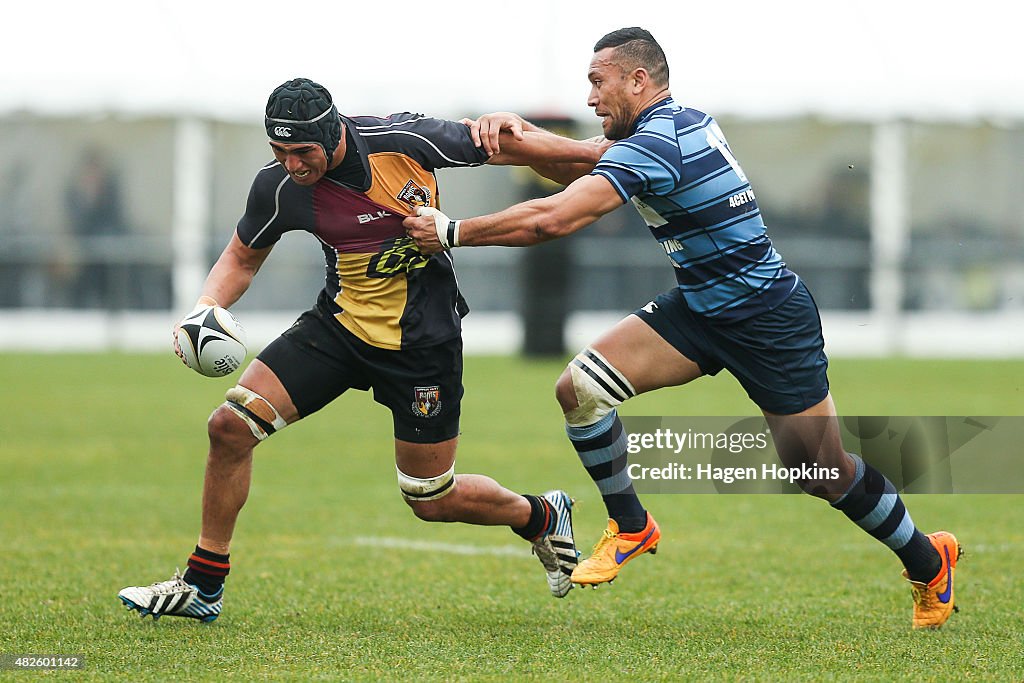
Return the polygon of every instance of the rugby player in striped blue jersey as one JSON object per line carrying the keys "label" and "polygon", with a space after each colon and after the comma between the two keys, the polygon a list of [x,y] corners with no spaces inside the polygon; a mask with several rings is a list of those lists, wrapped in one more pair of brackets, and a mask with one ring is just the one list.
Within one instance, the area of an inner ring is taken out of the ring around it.
{"label": "rugby player in striped blue jersey", "polygon": [[[574,233],[627,202],[632,202],[672,264],[678,284],[627,317],[576,356],[558,380],[555,391],[564,413],[568,437],[602,495],[610,520],[592,555],[575,568],[571,581],[588,586],[613,581],[625,563],[657,549],[661,534],[658,525],[641,504],[627,475],[626,438],[615,408],[630,397],[664,387],[679,386],[725,369],[735,376],[766,417],[781,459],[788,467],[808,466],[808,472],[839,472],[839,478],[810,476],[799,482],[805,492],[825,500],[897,554],[914,596],[913,628],[940,627],[954,611],[953,575],[961,546],[947,531],[926,535],[917,529],[892,483],[868,463],[844,450],[826,372],[828,365],[817,306],[801,279],[786,265],[768,237],[754,191],[713,117],[675,102],[669,90],[669,69],[663,50],[647,30],[626,27],[604,36],[595,46],[588,75],[591,85],[588,103],[601,119],[605,138],[615,141],[593,168],[584,164],[535,164],[535,170],[568,186],[557,195],[525,202],[495,214],[458,221],[428,207],[403,223],[424,254],[466,245],[528,246]],[[499,153],[501,140],[539,130],[513,113],[499,113],[480,118],[473,132],[487,153]]]}

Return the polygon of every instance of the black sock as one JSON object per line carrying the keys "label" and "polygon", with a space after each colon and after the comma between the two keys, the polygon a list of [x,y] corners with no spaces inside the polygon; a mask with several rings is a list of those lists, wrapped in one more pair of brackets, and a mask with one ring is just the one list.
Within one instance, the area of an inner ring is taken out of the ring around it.
{"label": "black sock", "polygon": [[617,494],[603,496],[604,501],[609,517],[615,520],[621,533],[636,533],[642,531],[647,525],[647,511],[640,503],[631,484],[626,490]]}
{"label": "black sock", "polygon": [[525,527],[512,529],[516,534],[529,541],[533,541],[550,532],[554,529],[557,522],[557,514],[549,502],[541,496],[523,494],[531,506],[531,516]]}
{"label": "black sock", "polygon": [[907,574],[912,581],[927,583],[937,576],[942,566],[942,558],[925,534],[915,529],[914,535],[906,545],[895,551],[907,570]]}
{"label": "black sock", "polygon": [[230,570],[229,554],[220,554],[200,548],[198,544],[187,562],[188,567],[183,578],[188,583],[196,586],[204,595],[211,596],[216,595],[222,588],[226,577]]}

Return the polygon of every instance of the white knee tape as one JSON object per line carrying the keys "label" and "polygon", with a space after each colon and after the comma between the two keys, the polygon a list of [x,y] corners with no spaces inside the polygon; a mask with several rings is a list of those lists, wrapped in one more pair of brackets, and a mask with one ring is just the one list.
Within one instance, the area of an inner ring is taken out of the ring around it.
{"label": "white knee tape", "polygon": [[406,500],[419,502],[440,499],[453,491],[456,483],[454,462],[450,469],[439,476],[428,478],[417,478],[406,474],[396,467],[399,485],[402,495]]}
{"label": "white knee tape", "polygon": [[565,414],[567,425],[574,427],[588,426],[598,422],[618,405],[637,394],[629,381],[600,354],[592,349],[586,348],[570,362],[569,369],[579,407]]}
{"label": "white knee tape", "polygon": [[242,386],[235,386],[226,392],[226,405],[248,425],[253,435],[261,441],[277,431],[286,427],[288,423],[283,419],[271,403],[258,394]]}

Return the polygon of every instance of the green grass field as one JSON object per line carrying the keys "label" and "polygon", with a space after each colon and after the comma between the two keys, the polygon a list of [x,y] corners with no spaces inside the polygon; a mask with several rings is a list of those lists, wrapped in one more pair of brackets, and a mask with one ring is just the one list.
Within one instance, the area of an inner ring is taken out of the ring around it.
{"label": "green grass field", "polygon": [[[947,528],[957,533],[968,552],[958,571],[961,612],[940,632],[910,632],[910,597],[895,556],[822,502],[801,496],[646,496],[665,533],[659,554],[633,562],[614,585],[551,599],[539,564],[507,529],[428,524],[415,519],[398,496],[391,451],[390,415],[359,392],[269,440],[257,450],[254,486],[235,537],[225,613],[212,625],[177,619],[141,620],[121,607],[115,593],[125,585],[163,580],[184,563],[197,535],[207,416],[233,382],[200,378],[168,355],[0,356],[0,507],[0,654],[84,654],[85,670],[56,674],[73,680],[425,680],[883,680],[1024,679],[1021,496],[910,496],[906,502],[924,530]],[[563,364],[504,358],[469,358],[458,471],[488,473],[514,490],[534,493],[558,486],[577,496],[576,535],[585,552],[604,528],[604,506],[564,437],[551,387]],[[1024,415],[1024,362],[838,361],[832,363],[833,392],[842,413],[870,415]],[[725,375],[634,400],[622,412],[629,415],[747,415],[755,412],[736,383]],[[0,671],[2,680],[27,680],[39,673]]]}

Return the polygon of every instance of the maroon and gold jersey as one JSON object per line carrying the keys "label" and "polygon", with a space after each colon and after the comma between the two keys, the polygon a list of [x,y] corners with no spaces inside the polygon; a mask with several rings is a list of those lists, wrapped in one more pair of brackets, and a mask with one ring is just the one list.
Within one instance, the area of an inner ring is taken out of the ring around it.
{"label": "maroon and gold jersey", "polygon": [[420,253],[401,225],[404,217],[414,214],[416,205],[438,207],[435,168],[480,165],[486,161],[486,152],[474,146],[466,125],[416,114],[400,113],[386,117],[342,117],[350,147],[353,143],[364,172],[362,186],[356,188],[340,179],[352,182],[352,174],[330,172],[313,186],[303,187],[293,182],[277,161],[266,166],[257,174],[250,191],[246,210],[237,227],[238,238],[250,248],[265,248],[275,243],[285,231],[304,230],[318,237],[326,258],[326,292],[339,323],[366,343],[389,350],[432,345],[453,339],[461,333],[461,317],[469,311],[457,287],[451,253],[443,252],[427,257]]}

